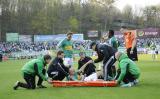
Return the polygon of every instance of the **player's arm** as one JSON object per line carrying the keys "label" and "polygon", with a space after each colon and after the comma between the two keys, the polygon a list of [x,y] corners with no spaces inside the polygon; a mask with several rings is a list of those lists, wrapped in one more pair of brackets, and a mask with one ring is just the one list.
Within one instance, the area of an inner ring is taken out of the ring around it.
{"label": "player's arm", "polygon": [[108,38],[109,38],[107,33],[102,37],[106,40],[108,40]]}
{"label": "player's arm", "polygon": [[108,51],[105,51],[108,49],[104,48],[103,44],[102,46],[99,47],[99,53],[96,54],[98,54],[98,58],[93,61],[96,63],[97,63],[103,60],[104,58],[104,56],[108,56]]}
{"label": "player's arm", "polygon": [[43,67],[44,66],[40,63],[36,63],[37,66],[34,67],[37,68],[38,72],[38,74],[43,80],[47,81],[48,79],[48,77],[44,74],[42,73]]}
{"label": "player's arm", "polygon": [[104,53],[104,48],[103,50],[102,45],[99,49],[98,53],[97,51],[98,57],[98,58],[93,61],[96,63],[101,62],[103,60],[104,56],[103,51]]}
{"label": "player's arm", "polygon": [[60,41],[57,45],[56,49],[61,49],[63,45],[65,39],[64,39]]}
{"label": "player's arm", "polygon": [[124,78],[124,77],[126,74],[128,63],[124,62],[120,63],[120,68],[121,72],[119,77],[117,81],[119,84]]}
{"label": "player's arm", "polygon": [[102,61],[104,56],[104,55],[100,53],[96,53],[98,54],[98,58],[94,60],[94,63],[97,63]]}

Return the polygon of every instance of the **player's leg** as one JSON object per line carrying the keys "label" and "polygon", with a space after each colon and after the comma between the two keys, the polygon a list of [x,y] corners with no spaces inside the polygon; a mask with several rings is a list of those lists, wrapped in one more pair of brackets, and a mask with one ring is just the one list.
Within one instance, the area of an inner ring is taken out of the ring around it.
{"label": "player's leg", "polygon": [[124,77],[123,82],[124,84],[120,87],[130,87],[137,84],[138,82],[138,81],[135,77],[134,75],[129,72],[129,67],[127,67],[126,71],[126,75]]}
{"label": "player's leg", "polygon": [[137,49],[136,46],[133,50],[133,54],[131,55],[133,60],[134,61],[138,61]]}
{"label": "player's leg", "polygon": [[2,62],[3,56],[0,52],[0,62]]}
{"label": "player's leg", "polygon": [[110,80],[109,77],[110,76],[112,76],[112,72],[111,68],[116,61],[113,55],[111,58],[110,56],[110,59],[105,63],[103,68],[105,69],[103,69],[104,75],[104,79],[105,81]]}
{"label": "player's leg", "polygon": [[152,50],[152,60],[154,61],[156,57],[155,54],[155,50]]}
{"label": "player's leg", "polygon": [[64,65],[67,67],[71,66],[69,64],[69,60],[71,59],[67,58],[64,58]]}
{"label": "player's leg", "polygon": [[136,46],[133,50],[133,54],[130,53],[131,49],[132,48],[128,48],[127,50],[127,54],[130,59],[134,61],[138,61],[137,50]]}
{"label": "player's leg", "polygon": [[130,53],[131,49],[132,48],[128,48],[127,51],[127,55],[132,61],[132,57]]}
{"label": "player's leg", "polygon": [[36,85],[35,87],[35,76],[33,75],[28,74],[24,73],[24,78],[26,82],[26,83],[21,82],[17,81],[14,87],[13,87],[15,91],[18,87],[20,87],[30,89],[35,89]]}
{"label": "player's leg", "polygon": [[138,84],[138,80],[134,77],[135,76],[130,73],[127,73],[124,78],[123,81],[125,83],[120,86],[123,87],[131,87],[137,84]]}
{"label": "player's leg", "polygon": [[64,58],[64,64],[65,66],[70,68],[73,67],[73,58]]}
{"label": "player's leg", "polygon": [[56,80],[57,77],[59,73],[58,71],[51,71],[53,72],[48,72],[48,76],[51,78],[53,79],[51,80]]}
{"label": "player's leg", "polygon": [[87,77],[88,76],[96,72],[95,68],[96,68],[94,64],[88,64],[88,65],[84,70],[84,75],[85,73]]}
{"label": "player's leg", "polygon": [[112,73],[112,77],[115,77],[116,75],[116,68],[115,63],[114,63],[111,68]]}
{"label": "player's leg", "polygon": [[156,49],[155,54],[155,59],[159,58],[158,57],[158,51]]}
{"label": "player's leg", "polygon": [[73,57],[72,59],[71,57],[69,63],[70,67],[73,67],[74,63]]}
{"label": "player's leg", "polygon": [[98,77],[97,73],[94,73],[90,75],[89,76],[84,78],[84,81],[95,81],[99,78]]}

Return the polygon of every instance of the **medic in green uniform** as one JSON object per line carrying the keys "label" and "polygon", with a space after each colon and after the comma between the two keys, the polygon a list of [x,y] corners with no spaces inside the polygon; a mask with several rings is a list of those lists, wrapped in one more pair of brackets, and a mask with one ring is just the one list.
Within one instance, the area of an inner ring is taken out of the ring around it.
{"label": "medic in green uniform", "polygon": [[135,63],[135,62],[128,58],[129,57],[125,54],[120,52],[117,52],[115,55],[115,56],[117,60],[118,62],[119,60],[118,68],[119,72],[118,70],[118,75],[116,80],[119,85],[123,80],[124,85],[122,85],[123,88],[123,86],[125,87],[132,86],[138,83],[138,79],[140,76],[140,70],[136,64]]}
{"label": "medic in green uniform", "polygon": [[14,87],[13,87],[15,91],[18,87],[21,87],[29,89],[34,89],[36,88],[35,81],[35,77],[38,76],[39,78],[37,85],[40,88],[46,88],[46,87],[42,85],[43,80],[46,81],[50,82],[49,83],[51,82],[48,78],[46,74],[45,66],[50,62],[51,58],[51,56],[49,55],[44,55],[42,58],[34,59],[26,63],[22,68],[22,73],[23,77],[26,82],[27,83],[24,83],[17,81]]}

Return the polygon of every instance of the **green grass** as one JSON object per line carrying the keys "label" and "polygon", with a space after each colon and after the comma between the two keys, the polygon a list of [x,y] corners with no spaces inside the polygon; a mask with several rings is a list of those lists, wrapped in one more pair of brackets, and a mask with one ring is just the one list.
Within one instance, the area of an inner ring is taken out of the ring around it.
{"label": "green grass", "polygon": [[0,99],[158,99],[160,98],[160,59],[158,59],[159,61],[151,61],[150,56],[148,55],[141,55],[139,56],[140,60],[137,63],[141,70],[140,84],[138,86],[129,88],[113,87],[112,88],[106,87],[75,87],[57,88],[53,87],[45,82],[44,84],[47,86],[47,89],[43,89],[29,90],[21,88],[15,91],[12,88],[14,84],[17,80],[23,81],[20,70],[23,65],[27,60],[15,60],[7,61],[0,63]]}

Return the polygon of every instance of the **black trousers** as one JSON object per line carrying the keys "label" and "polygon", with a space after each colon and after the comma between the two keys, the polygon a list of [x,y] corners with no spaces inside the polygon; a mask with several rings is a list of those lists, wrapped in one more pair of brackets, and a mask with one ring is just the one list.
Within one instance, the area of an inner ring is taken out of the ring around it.
{"label": "black trousers", "polygon": [[114,77],[112,76],[116,74],[112,74],[116,72],[116,70],[114,64],[116,61],[115,57],[113,56],[111,56],[109,60],[104,64],[103,69],[104,80],[107,81],[108,79],[109,81],[108,76]]}
{"label": "black trousers", "polygon": [[137,50],[136,46],[133,50],[133,54],[130,54],[131,48],[128,48],[127,50],[127,54],[130,59],[134,61],[138,61]]}
{"label": "black trousers", "polygon": [[[126,72],[126,75],[124,77],[122,81],[126,84],[130,83],[128,82],[132,82],[137,79],[134,77],[135,76],[131,74],[127,68]],[[116,81],[120,75],[121,72],[119,68],[117,71]]]}
{"label": "black trousers", "polygon": [[96,72],[95,68],[96,68],[94,64],[88,64],[86,68],[84,70],[83,75],[89,76],[90,75]]}
{"label": "black trousers", "polygon": [[2,62],[3,57],[1,53],[0,56],[0,62]]}
{"label": "black trousers", "polygon": [[[38,80],[37,85],[42,85],[43,81],[43,79],[37,74],[39,73],[34,74],[30,74],[24,73],[24,81],[25,79],[26,83],[19,82],[18,85],[20,87],[21,87],[29,89],[35,89],[36,87],[36,86],[35,79],[36,81],[35,77],[38,76],[39,79]],[[45,75],[46,71],[47,70],[43,69],[42,73]],[[37,71],[39,70],[34,70]],[[35,64],[35,66],[36,66],[36,65]],[[36,69],[36,68],[35,67],[35,69]]]}

